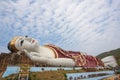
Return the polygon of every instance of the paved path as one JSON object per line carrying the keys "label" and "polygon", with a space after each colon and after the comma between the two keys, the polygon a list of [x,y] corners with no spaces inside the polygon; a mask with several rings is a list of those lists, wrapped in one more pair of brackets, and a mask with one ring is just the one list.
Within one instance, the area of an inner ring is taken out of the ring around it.
{"label": "paved path", "polygon": [[114,75],[108,78],[103,79],[105,80],[120,80],[120,74],[116,74],[118,75]]}

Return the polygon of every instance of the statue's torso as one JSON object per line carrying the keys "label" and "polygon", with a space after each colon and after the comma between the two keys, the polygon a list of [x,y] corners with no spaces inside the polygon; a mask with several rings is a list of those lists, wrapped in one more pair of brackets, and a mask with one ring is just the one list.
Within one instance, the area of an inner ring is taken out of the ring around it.
{"label": "statue's torso", "polygon": [[39,53],[38,52],[39,56],[50,58],[55,58],[55,56],[53,50],[50,49],[50,48],[43,46],[39,48],[41,49],[38,51]]}

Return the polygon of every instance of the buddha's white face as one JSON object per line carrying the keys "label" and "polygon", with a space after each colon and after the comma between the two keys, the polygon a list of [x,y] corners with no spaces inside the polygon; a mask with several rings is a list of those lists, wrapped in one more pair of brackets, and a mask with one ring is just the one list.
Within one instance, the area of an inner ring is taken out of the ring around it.
{"label": "buddha's white face", "polygon": [[35,48],[39,46],[39,45],[38,41],[30,37],[22,37],[18,38],[15,44],[15,46],[18,50],[22,50],[25,49],[29,51],[35,50]]}

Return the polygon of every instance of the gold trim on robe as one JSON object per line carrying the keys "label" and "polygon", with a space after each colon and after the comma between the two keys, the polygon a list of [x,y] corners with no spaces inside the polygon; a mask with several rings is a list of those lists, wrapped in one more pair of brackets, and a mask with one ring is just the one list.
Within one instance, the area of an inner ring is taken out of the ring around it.
{"label": "gold trim on robe", "polygon": [[99,61],[97,61],[97,58],[92,56],[83,54],[79,52],[69,51],[64,50],[54,45],[50,44],[48,45],[44,45],[47,47],[53,50],[55,57],[56,58],[69,58],[74,60],[76,64],[76,66],[80,66],[89,67],[97,67],[99,63]]}

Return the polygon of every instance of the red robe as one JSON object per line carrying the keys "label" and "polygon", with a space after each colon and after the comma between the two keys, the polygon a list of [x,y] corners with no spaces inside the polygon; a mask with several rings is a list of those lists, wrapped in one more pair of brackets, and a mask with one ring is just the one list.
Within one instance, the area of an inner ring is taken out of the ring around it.
{"label": "red robe", "polygon": [[98,59],[95,57],[88,55],[83,54],[79,52],[69,51],[64,50],[54,45],[50,44],[48,45],[44,45],[47,47],[53,50],[55,55],[55,58],[70,58],[74,60],[76,64],[76,66],[90,67],[104,66],[102,64],[102,61],[99,59]]}

